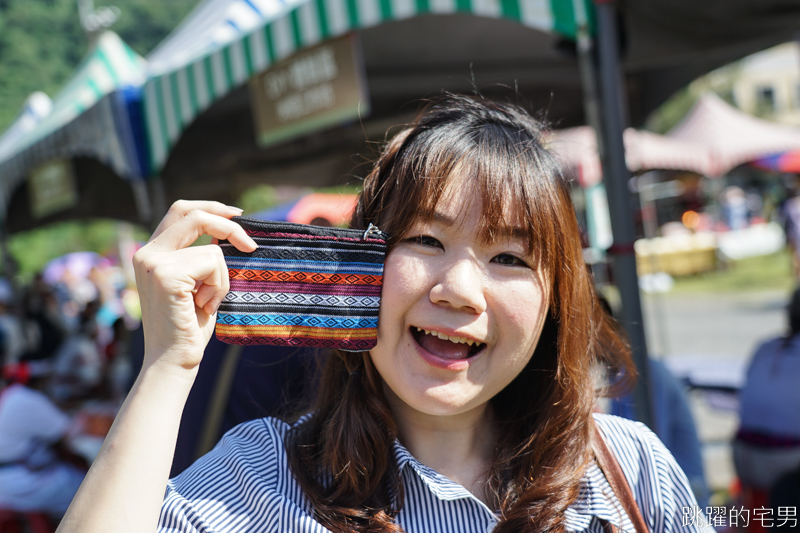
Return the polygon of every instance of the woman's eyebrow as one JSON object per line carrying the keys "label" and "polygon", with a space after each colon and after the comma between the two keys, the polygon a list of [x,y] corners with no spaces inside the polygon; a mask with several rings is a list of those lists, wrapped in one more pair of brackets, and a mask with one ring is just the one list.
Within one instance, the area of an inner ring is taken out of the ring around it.
{"label": "woman's eyebrow", "polygon": [[432,212],[434,213],[429,214],[430,219],[434,221],[442,223],[448,225],[452,225],[455,223],[456,219],[437,211]]}
{"label": "woman's eyebrow", "polygon": [[[502,239],[515,240],[519,239],[526,241],[529,239],[530,233],[530,229],[519,226],[503,226],[497,230],[497,237]],[[452,225],[456,223],[457,219],[438,211],[430,211],[422,215],[423,219],[447,225]]]}
{"label": "woman's eyebrow", "polygon": [[500,236],[505,238],[512,239],[520,239],[527,240],[530,232],[526,229],[521,227],[516,226],[514,227],[506,227],[502,228],[499,232]]}

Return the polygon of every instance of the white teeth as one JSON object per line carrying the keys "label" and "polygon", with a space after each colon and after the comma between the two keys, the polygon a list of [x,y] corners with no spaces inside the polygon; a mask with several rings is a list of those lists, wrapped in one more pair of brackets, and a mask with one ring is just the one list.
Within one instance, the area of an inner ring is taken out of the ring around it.
{"label": "white teeth", "polygon": [[469,339],[463,337],[453,336],[449,336],[443,333],[433,330],[427,330],[417,327],[416,326],[417,331],[437,337],[444,340],[448,340],[454,343],[459,343],[466,344],[469,346],[477,345],[481,345],[480,342]]}

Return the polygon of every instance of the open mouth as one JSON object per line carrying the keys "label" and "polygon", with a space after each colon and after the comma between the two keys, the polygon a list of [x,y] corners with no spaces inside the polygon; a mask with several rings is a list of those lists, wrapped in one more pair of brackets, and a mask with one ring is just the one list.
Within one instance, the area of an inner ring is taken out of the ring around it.
{"label": "open mouth", "polygon": [[461,360],[470,358],[476,355],[485,348],[486,344],[477,342],[463,337],[451,337],[434,330],[426,330],[413,326],[410,329],[411,334],[419,345],[428,352],[440,358],[451,360]]}

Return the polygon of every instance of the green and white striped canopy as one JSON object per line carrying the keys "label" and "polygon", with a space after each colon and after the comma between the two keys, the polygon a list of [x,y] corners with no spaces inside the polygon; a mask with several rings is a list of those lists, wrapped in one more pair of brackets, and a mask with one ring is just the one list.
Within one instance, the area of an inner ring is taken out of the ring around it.
{"label": "green and white striped canopy", "polygon": [[5,218],[7,202],[32,169],[50,160],[80,156],[91,156],[106,164],[122,177],[129,178],[139,173],[132,170],[132,159],[127,151],[127,145],[117,132],[112,99],[117,89],[129,85],[141,85],[145,76],[145,62],[114,33],[109,31],[101,35],[65,85],[52,101],[46,112],[32,120],[21,117],[10,127],[0,139],[0,221]]}
{"label": "green and white striped canopy", "polygon": [[300,4],[269,18],[248,33],[237,36],[235,40],[188,61],[181,66],[149,78],[144,85],[143,102],[152,173],[158,173],[166,162],[170,151],[182,133],[197,116],[222,97],[274,63],[299,50],[352,31],[426,14],[443,14],[466,13],[484,17],[509,19],[538,30],[556,33],[573,38],[577,34],[576,10],[580,21],[588,10],[589,0],[301,0]]}
{"label": "green and white striped canopy", "polygon": [[106,95],[124,85],[142,83],[144,75],[144,60],[122,41],[116,33],[109,31],[99,36],[96,43],[52,102],[52,110],[35,127],[17,139],[8,157],[23,150],[64,126],[93,106]]}

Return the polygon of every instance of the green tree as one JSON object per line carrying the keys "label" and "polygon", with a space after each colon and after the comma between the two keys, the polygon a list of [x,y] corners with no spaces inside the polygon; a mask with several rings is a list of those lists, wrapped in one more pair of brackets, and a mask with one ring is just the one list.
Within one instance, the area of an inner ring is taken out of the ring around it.
{"label": "green tree", "polygon": [[[91,251],[103,254],[114,254],[118,241],[119,221],[95,219],[91,220],[77,220],[58,223],[13,235],[9,240],[9,250],[19,269],[18,273],[25,280],[30,279],[34,273],[40,271],[50,260],[68,253],[80,251]],[[149,232],[138,226],[134,226],[134,239],[145,242]]]}
{"label": "green tree", "polygon": [[5,0],[0,8],[0,130],[5,130],[18,113],[26,97],[32,92],[39,90],[53,96],[78,63],[85,51],[85,38],[78,20],[76,3],[70,0]]}
{"label": "green tree", "polygon": [[[80,24],[76,0],[0,0],[0,131],[4,131],[18,114],[26,97],[34,91],[43,91],[53,98],[87,51],[88,41]],[[112,29],[139,54],[145,55],[171,32],[199,0],[108,0],[107,4],[117,6],[122,13]]]}
{"label": "green tree", "polygon": [[664,134],[681,122],[691,109],[698,98],[705,92],[713,92],[732,105],[736,106],[733,96],[733,85],[741,70],[741,62],[735,62],[711,72],[695,80],[687,86],[678,91],[650,115],[645,127],[649,130],[657,133]]}

